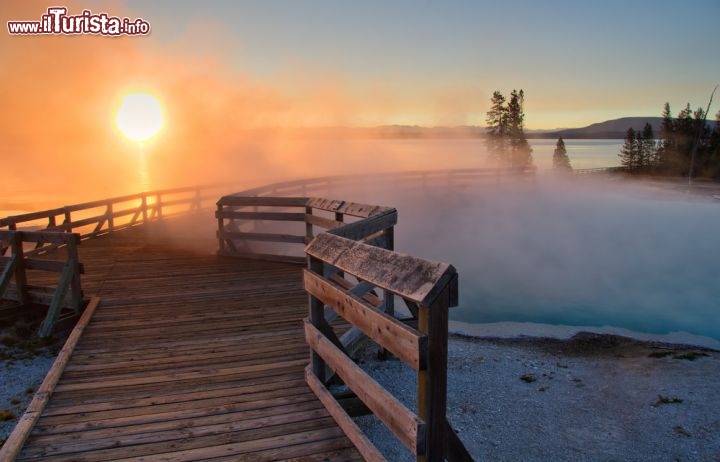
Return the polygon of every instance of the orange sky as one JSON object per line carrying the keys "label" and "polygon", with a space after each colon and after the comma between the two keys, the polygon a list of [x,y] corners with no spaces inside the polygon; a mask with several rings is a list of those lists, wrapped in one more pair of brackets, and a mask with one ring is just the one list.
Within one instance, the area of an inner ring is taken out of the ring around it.
{"label": "orange sky", "polygon": [[[153,32],[146,37],[58,36],[13,36],[5,32],[0,34],[0,141],[5,178],[0,193],[5,198],[26,190],[81,191],[84,197],[99,197],[136,190],[128,179],[137,176],[139,146],[118,134],[114,119],[121,100],[127,92],[150,91],[161,99],[167,118],[162,132],[144,147],[155,188],[211,180],[276,178],[327,173],[329,166],[307,166],[301,159],[313,146],[275,134],[259,138],[247,130],[262,127],[287,127],[317,125],[372,125],[385,123],[482,124],[491,90],[526,87],[528,127],[537,128],[538,120],[575,111],[591,118],[593,109],[581,110],[594,100],[600,110],[617,100],[608,93],[570,98],[555,106],[563,93],[555,86],[539,92],[533,88],[547,78],[533,72],[495,81],[475,80],[484,74],[476,70],[460,77],[450,73],[442,79],[441,55],[415,46],[412,55],[398,54],[379,47],[355,48],[356,56],[339,47],[344,59],[361,69],[357,75],[328,50],[316,49],[299,43],[294,55],[276,66],[277,71],[263,74],[259,69],[274,65],[257,61],[277,55],[281,36],[275,41],[261,41],[262,36],[240,38],[220,9],[233,3],[212,2],[201,15],[196,4],[181,2],[187,15],[199,17],[191,23],[163,12],[160,4],[110,2],[73,0],[62,4],[77,15],[84,7],[118,16],[143,17],[153,24]],[[48,5],[40,1],[4,1],[0,21],[40,18]],[[664,101],[651,80],[643,88],[657,96],[657,116]],[[469,40],[467,53],[492,48],[490,44]],[[249,21],[251,9],[262,8],[262,2],[248,3],[241,17]],[[418,62],[427,64],[432,78],[411,70]],[[403,37],[405,29],[391,26],[387,32]],[[573,81],[573,69],[566,69],[567,82]],[[327,41],[329,47],[345,43],[339,35],[335,44]],[[568,93],[581,95],[582,85]],[[347,44],[353,44],[352,31],[348,31]],[[301,54],[314,50],[320,58]],[[376,55],[385,61],[370,61]],[[165,27],[172,21],[176,29]]]}

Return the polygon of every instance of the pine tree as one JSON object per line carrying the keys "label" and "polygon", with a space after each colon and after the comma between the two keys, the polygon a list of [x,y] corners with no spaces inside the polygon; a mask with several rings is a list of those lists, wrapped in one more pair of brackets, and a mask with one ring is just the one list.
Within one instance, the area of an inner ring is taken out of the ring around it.
{"label": "pine tree", "polygon": [[505,105],[506,98],[499,91],[495,91],[492,96],[491,101],[491,109],[487,112],[486,123],[486,129],[487,133],[486,140],[486,147],[492,164],[507,165],[509,162],[506,138],[507,134],[507,109]]}
{"label": "pine tree", "polygon": [[572,171],[572,169],[563,138],[561,136],[557,141],[555,149],[553,155],[553,168],[558,171]]}
{"label": "pine tree", "polygon": [[622,167],[631,172],[635,171],[637,167],[638,157],[638,145],[635,131],[633,128],[629,128],[626,133],[624,144],[619,155]]}
{"label": "pine tree", "polygon": [[656,156],[655,163],[660,171],[669,172],[675,169],[672,167],[677,164],[677,156],[675,135],[674,128],[674,122],[671,113],[670,104],[666,102],[663,109],[662,118],[663,118],[660,130],[660,137],[659,144]]}
{"label": "pine tree", "polygon": [[510,95],[510,99],[507,106],[507,130],[509,141],[509,160],[511,168],[529,168],[533,166],[532,151],[524,132],[524,112],[523,108],[524,100],[524,92],[521,88],[520,92],[513,90]]}
{"label": "pine tree", "polygon": [[637,139],[638,155],[637,168],[644,171],[650,170],[656,164],[656,155],[657,151],[656,146],[655,139],[652,127],[649,123],[646,123],[642,132],[640,132],[636,135]]}

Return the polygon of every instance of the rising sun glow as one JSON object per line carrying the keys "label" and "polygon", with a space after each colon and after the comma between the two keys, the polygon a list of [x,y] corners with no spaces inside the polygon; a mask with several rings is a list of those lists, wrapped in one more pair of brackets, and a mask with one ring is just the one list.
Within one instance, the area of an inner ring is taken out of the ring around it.
{"label": "rising sun glow", "polygon": [[149,139],[159,132],[163,125],[163,112],[159,101],[152,95],[145,93],[127,94],[123,99],[117,115],[117,127],[125,136],[132,140],[139,142],[145,141]]}

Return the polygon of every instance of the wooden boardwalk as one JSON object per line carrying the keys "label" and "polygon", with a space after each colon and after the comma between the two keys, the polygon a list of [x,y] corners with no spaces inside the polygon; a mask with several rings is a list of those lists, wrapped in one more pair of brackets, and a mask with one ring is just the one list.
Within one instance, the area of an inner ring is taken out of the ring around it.
{"label": "wooden boardwalk", "polygon": [[290,264],[222,258],[181,249],[161,239],[152,239],[151,229],[143,226],[84,241],[79,250],[84,267],[83,286],[86,293],[101,296],[101,302],[84,332],[45,409],[16,460],[71,461],[136,460],[360,460],[360,456],[306,384],[303,371],[309,360],[309,349],[304,340],[302,319],[307,315],[308,298],[302,287],[300,266]]}

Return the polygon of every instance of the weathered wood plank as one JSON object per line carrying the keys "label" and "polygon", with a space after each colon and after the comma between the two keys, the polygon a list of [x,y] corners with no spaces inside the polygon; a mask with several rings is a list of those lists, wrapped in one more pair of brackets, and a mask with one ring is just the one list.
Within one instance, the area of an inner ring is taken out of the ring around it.
{"label": "weathered wood plank", "polygon": [[386,460],[370,440],[366,437],[362,431],[339,404],[308,366],[305,371],[305,375],[307,383],[324,406],[346,435],[353,443],[365,460],[369,462],[381,462]]}
{"label": "weathered wood plank", "polygon": [[310,214],[305,214],[305,220],[308,224],[321,227],[327,229],[332,229],[343,225],[344,223],[340,221],[334,220],[319,216]]}
{"label": "weathered wood plank", "polygon": [[425,424],[413,413],[374,380],[336,347],[318,330],[306,319],[305,324],[305,335],[308,343],[338,375],[345,383],[399,439],[413,454],[424,453],[424,442]]}
{"label": "weathered wood plank", "polygon": [[301,222],[305,220],[305,213],[277,212],[245,212],[229,210],[216,211],[216,218],[230,219],[249,220],[285,221]]}
{"label": "weathered wood plank", "polygon": [[415,371],[425,367],[423,359],[426,353],[427,337],[390,316],[376,310],[356,296],[341,289],[337,286],[318,275],[306,269],[304,273],[305,290],[309,293],[334,309],[346,320],[380,345],[390,351],[411,366]]}
{"label": "weathered wood plank", "polygon": [[[315,238],[305,249],[307,254],[327,262],[341,270],[354,275],[373,284],[417,303],[428,305],[439,295],[439,290],[452,281],[457,282],[455,269],[452,265],[441,262],[434,262],[356,242],[345,238],[327,233],[323,233]],[[457,292],[456,285],[449,290]]]}
{"label": "weathered wood plank", "polygon": [[234,232],[232,231],[218,231],[217,236],[219,239],[242,240],[275,242],[292,243],[297,243],[304,244],[306,239],[304,235],[297,235],[273,233]]}
{"label": "weathered wood plank", "polygon": [[227,206],[270,206],[293,207],[305,207],[307,200],[305,197],[267,197],[261,196],[257,197],[241,196],[230,195],[224,196],[217,202],[218,205]]}
{"label": "weathered wood plank", "polygon": [[397,224],[397,212],[393,209],[380,214],[372,216],[368,218],[341,226],[328,231],[329,233],[349,239],[354,240],[360,240],[365,239],[381,231],[391,228]]}
{"label": "weathered wood plank", "polygon": [[316,197],[312,197],[307,200],[307,206],[321,210],[339,213],[360,218],[366,218],[379,213],[389,210],[389,208],[380,206],[350,202],[342,200],[335,200]]}

